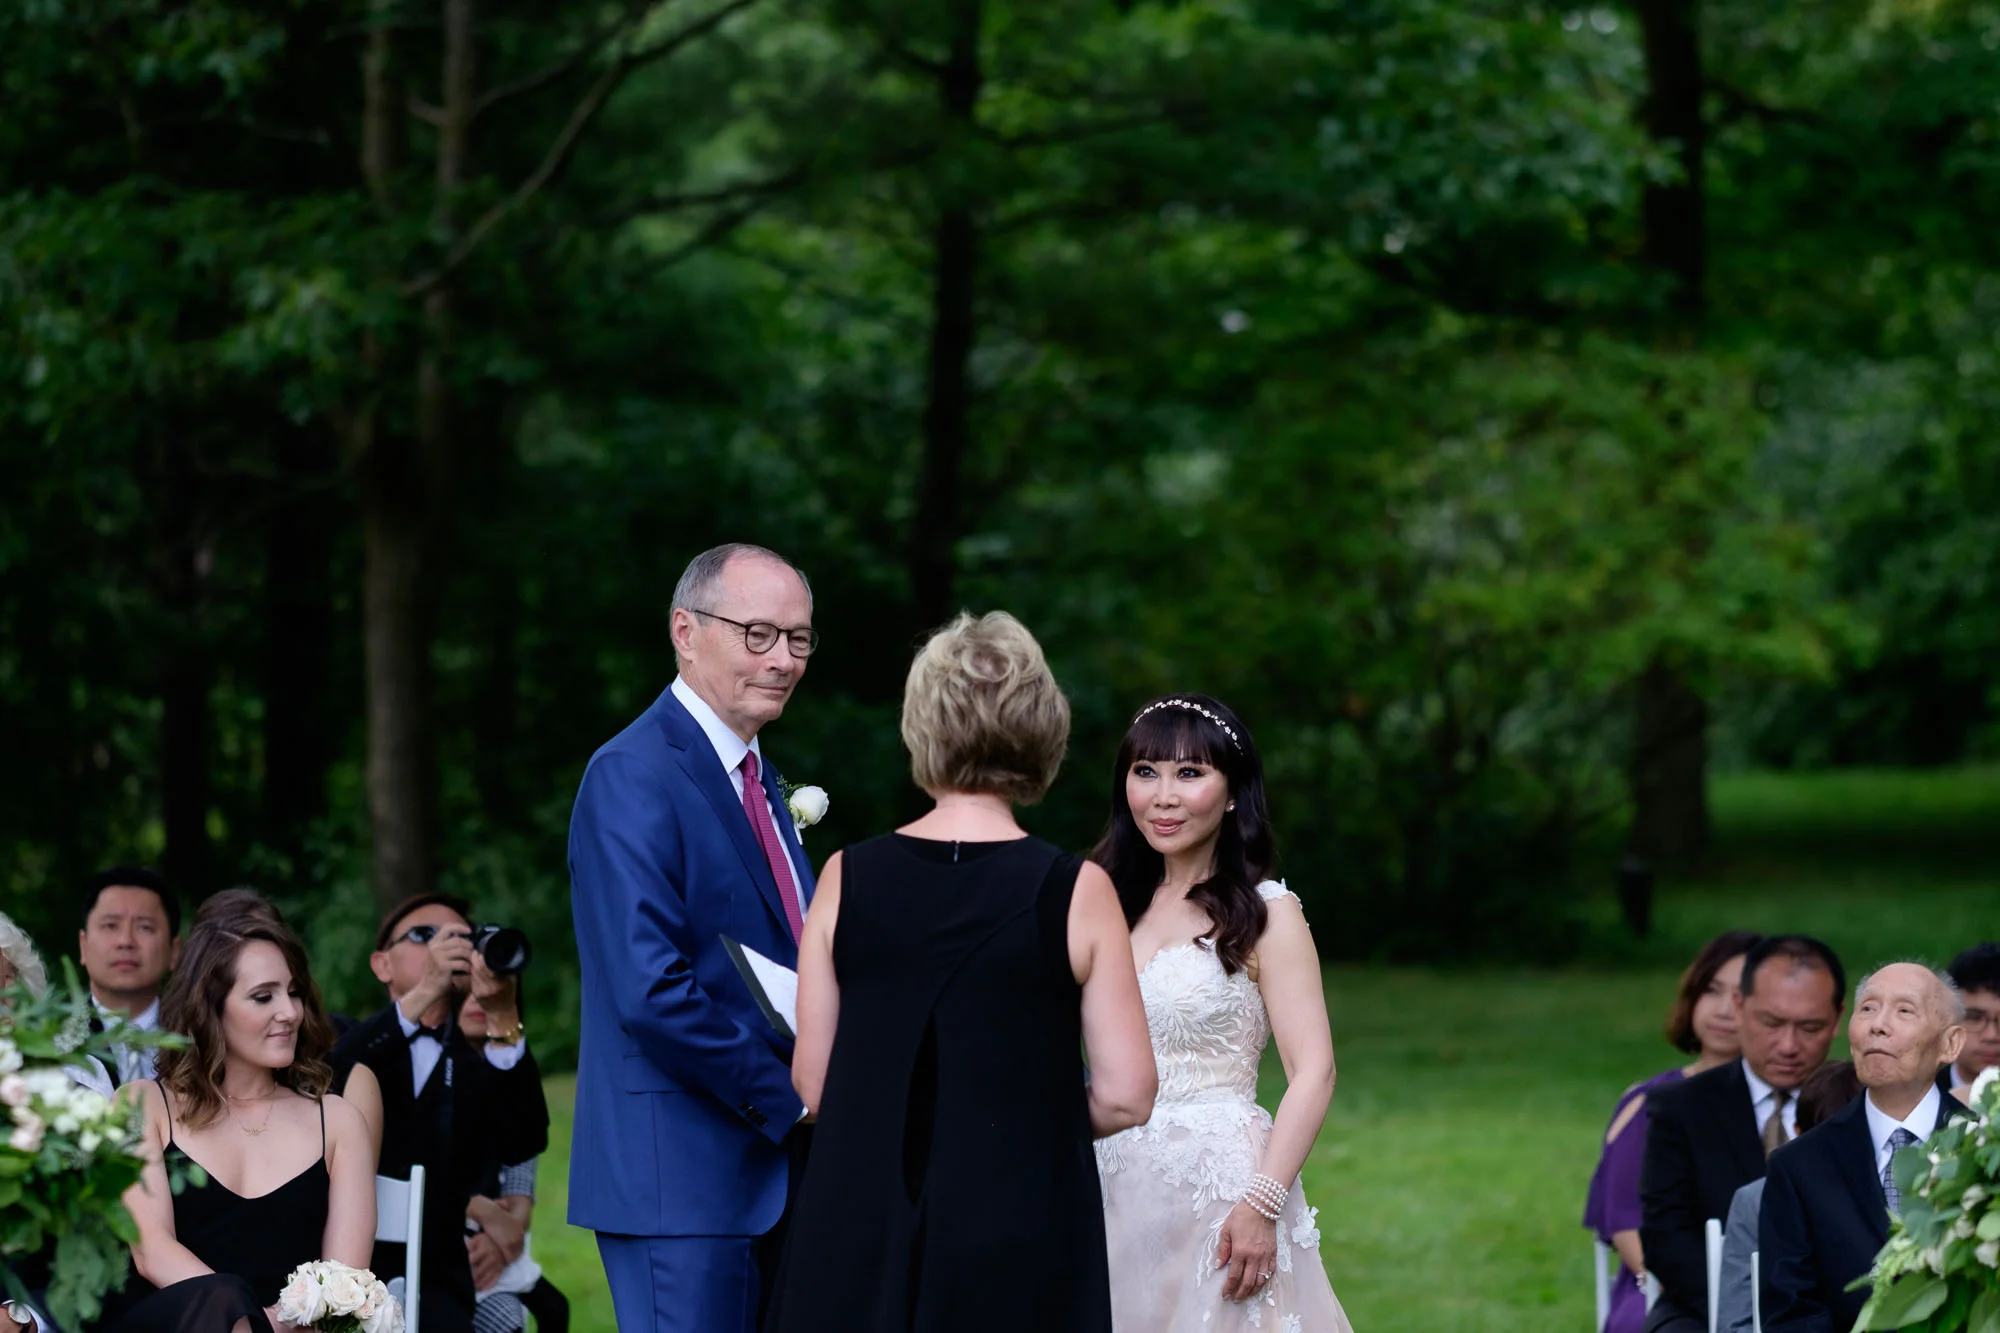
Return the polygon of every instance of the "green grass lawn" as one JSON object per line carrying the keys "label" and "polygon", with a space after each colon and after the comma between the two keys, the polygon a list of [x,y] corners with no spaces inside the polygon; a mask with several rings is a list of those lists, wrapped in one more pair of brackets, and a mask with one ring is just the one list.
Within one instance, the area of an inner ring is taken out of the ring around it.
{"label": "green grass lawn", "polygon": [[[1662,888],[1652,940],[1637,946],[1615,940],[1610,893],[1589,908],[1603,939],[1591,954],[1605,963],[1556,971],[1333,967],[1326,978],[1341,1073],[1333,1108],[1304,1174],[1310,1201],[1321,1210],[1322,1258],[1359,1333],[1585,1333],[1593,1320],[1587,1237],[1577,1220],[1605,1119],[1621,1088],[1672,1063],[1658,1030],[1681,963],[1698,942],[1726,926],[1814,931],[1832,941],[1854,971],[1905,954],[1943,960],[1966,942],[2000,934],[2000,772],[1933,775],[1853,774],[1718,779],[1714,792],[1723,858],[1707,880]],[[572,1079],[550,1081],[554,1125],[535,1237],[537,1255],[572,1299],[578,1333],[614,1327],[592,1237],[563,1225]],[[1265,1072],[1267,1105],[1280,1089],[1273,1060]]]}

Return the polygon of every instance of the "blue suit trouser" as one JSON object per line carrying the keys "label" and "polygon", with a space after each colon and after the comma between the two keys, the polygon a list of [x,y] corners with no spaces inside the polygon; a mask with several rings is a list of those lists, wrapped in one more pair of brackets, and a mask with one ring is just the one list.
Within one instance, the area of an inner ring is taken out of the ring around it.
{"label": "blue suit trouser", "polygon": [[619,1333],[755,1333],[759,1318],[762,1238],[749,1236],[679,1237],[630,1236],[599,1232],[597,1241],[613,1300]]}

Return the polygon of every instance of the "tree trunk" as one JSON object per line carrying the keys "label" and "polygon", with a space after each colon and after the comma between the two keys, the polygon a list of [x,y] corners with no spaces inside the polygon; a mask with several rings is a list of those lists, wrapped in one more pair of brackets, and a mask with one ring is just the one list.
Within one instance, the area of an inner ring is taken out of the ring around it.
{"label": "tree trunk", "polygon": [[[971,445],[969,363],[976,337],[975,288],[980,230],[971,199],[961,197],[943,200],[934,235],[935,264],[926,407],[923,418],[924,449],[909,557],[913,625],[919,633],[941,624],[954,610],[960,493],[965,459]],[[953,8],[951,47],[939,80],[948,136],[963,140],[973,127],[983,79],[980,63],[981,0],[958,0]]]}
{"label": "tree trunk", "polygon": [[1645,252],[1653,267],[1673,278],[1672,304],[1683,335],[1696,333],[1705,308],[1706,247],[1704,169],[1705,131],[1701,104],[1703,81],[1698,0],[1638,0],[1648,89],[1643,118],[1648,134],[1661,148],[1674,154],[1681,169],[1677,178],[1646,182],[1642,200]]}
{"label": "tree trunk", "polygon": [[162,493],[164,576],[164,604],[171,618],[163,643],[161,762],[162,819],[165,833],[164,871],[191,901],[205,897],[211,888],[212,863],[208,824],[211,795],[209,760],[214,663],[203,622],[205,582],[211,570],[212,552],[202,532],[199,477],[185,437],[176,431],[164,447]]}
{"label": "tree trunk", "polygon": [[324,781],[334,753],[330,668],[334,652],[333,555],[338,519],[337,504],[329,489],[337,470],[336,450],[326,429],[315,423],[279,429],[275,449],[279,492],[269,514],[265,536],[264,768],[263,815],[266,839],[288,858],[297,858],[304,830],[325,811]]}
{"label": "tree trunk", "polygon": [[1636,806],[1628,849],[1650,865],[1684,869],[1701,864],[1710,844],[1711,826],[1706,794],[1706,777],[1708,708],[1703,700],[1672,667],[1657,659],[1637,681],[1636,730],[1631,781]]}
{"label": "tree trunk", "polygon": [[[372,411],[367,416],[359,463],[364,536],[364,619],[368,728],[367,783],[373,846],[372,885],[378,904],[385,906],[430,889],[435,866],[435,785],[430,664],[453,484],[449,367],[453,312],[450,286],[441,283],[424,297],[416,375],[416,439],[403,441],[377,429]],[[456,229],[457,194],[466,179],[473,100],[475,23],[473,0],[443,0],[441,90],[432,235],[448,244]],[[377,100],[393,97],[388,54],[377,60],[372,49],[363,71],[371,127],[386,109]],[[364,173],[390,169],[389,132],[371,129],[364,141]],[[392,208],[386,188],[375,195]]]}
{"label": "tree trunk", "polygon": [[430,731],[430,654],[435,618],[433,571],[434,502],[416,450],[410,440],[375,439],[360,469],[364,565],[363,614],[367,725],[366,779],[372,838],[372,884],[378,904],[386,907],[430,888],[433,865],[433,770]]}
{"label": "tree trunk", "polygon": [[[1704,176],[1705,129],[1701,104],[1703,82],[1699,0],[1638,0],[1648,91],[1643,117],[1649,136],[1678,159],[1679,177],[1645,184],[1642,203],[1646,256],[1653,267],[1671,280],[1667,341],[1685,347],[1699,338],[1705,311],[1706,230]],[[1657,657],[1635,683],[1636,710],[1631,782],[1635,811],[1627,850],[1650,865],[1677,868],[1697,867],[1705,860],[1711,843],[1706,778],[1708,708],[1677,668]]]}

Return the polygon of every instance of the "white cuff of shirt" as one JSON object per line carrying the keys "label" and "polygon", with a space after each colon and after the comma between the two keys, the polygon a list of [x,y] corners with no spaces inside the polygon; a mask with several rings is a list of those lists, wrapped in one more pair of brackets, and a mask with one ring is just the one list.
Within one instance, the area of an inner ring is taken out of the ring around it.
{"label": "white cuff of shirt", "polygon": [[489,1042],[484,1046],[483,1055],[490,1066],[501,1071],[512,1070],[526,1053],[526,1039],[524,1037],[517,1042],[503,1046]]}

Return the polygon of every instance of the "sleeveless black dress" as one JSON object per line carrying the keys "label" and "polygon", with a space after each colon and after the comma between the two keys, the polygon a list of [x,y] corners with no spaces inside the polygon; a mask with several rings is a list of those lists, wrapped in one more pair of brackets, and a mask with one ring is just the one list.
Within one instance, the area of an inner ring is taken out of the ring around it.
{"label": "sleeveless black dress", "polygon": [[[293,1269],[320,1258],[330,1203],[330,1178],[326,1163],[324,1103],[320,1108],[322,1150],[318,1160],[272,1191],[246,1199],[209,1177],[203,1186],[186,1188],[172,1200],[176,1240],[216,1271],[158,1288],[133,1273],[122,1292],[107,1298],[101,1333],[229,1333],[238,1319],[248,1318],[252,1333],[271,1333],[263,1309],[275,1303]],[[166,1156],[192,1161],[174,1142],[170,1117]]]}
{"label": "sleeveless black dress", "polygon": [[811,1155],[796,1203],[766,1333],[1024,1333],[1110,1333],[1111,1315],[1102,1206],[1086,1104],[1079,989],[1069,963],[1066,922],[1080,862],[1045,842],[949,843],[890,834],[847,849],[833,954],[840,990],[839,1020]]}

